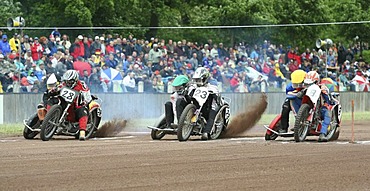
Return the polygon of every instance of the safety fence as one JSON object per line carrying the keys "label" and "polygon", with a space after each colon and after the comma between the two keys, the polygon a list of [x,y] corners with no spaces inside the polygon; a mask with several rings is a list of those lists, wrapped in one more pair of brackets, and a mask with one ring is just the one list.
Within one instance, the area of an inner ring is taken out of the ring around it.
{"label": "safety fence", "polygon": [[[118,94],[112,93],[110,94],[98,94],[98,96],[101,100],[101,106],[103,110],[103,120],[109,120],[114,118],[135,119],[155,118],[160,116],[164,111],[164,103],[169,100],[171,94],[158,94],[132,93]],[[36,111],[37,104],[39,104],[42,98],[42,94],[2,94],[0,97],[0,124],[9,123],[20,123]],[[370,94],[362,92],[342,92],[340,98],[342,105],[343,112],[351,112],[351,100],[354,100],[355,106],[355,112],[359,112],[370,111]],[[234,115],[251,107],[261,99],[261,93],[224,93],[223,96],[231,99],[230,107],[232,115]],[[268,104],[265,114],[278,114],[281,110],[281,106],[285,98],[285,94],[276,92],[277,93],[266,93]]]}

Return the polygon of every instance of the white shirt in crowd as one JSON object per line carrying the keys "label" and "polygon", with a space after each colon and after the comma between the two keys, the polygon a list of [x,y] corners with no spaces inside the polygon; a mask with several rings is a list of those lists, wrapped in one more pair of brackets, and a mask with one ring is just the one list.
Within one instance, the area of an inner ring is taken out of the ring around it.
{"label": "white shirt in crowd", "polygon": [[125,77],[123,79],[123,85],[127,87],[135,88],[135,84],[134,73],[131,73],[129,74]]}

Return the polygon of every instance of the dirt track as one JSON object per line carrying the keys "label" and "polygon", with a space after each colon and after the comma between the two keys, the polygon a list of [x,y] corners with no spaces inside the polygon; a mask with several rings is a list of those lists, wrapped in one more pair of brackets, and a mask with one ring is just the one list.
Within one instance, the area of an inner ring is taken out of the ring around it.
{"label": "dirt track", "polygon": [[263,141],[264,129],[260,126],[254,128],[243,137],[204,142],[198,141],[199,137],[194,137],[188,142],[180,143],[172,136],[166,136],[164,140],[158,141],[152,141],[149,134],[142,135],[123,133],[121,137],[105,139],[98,139],[80,142],[73,139],[57,138],[45,143],[40,140],[25,140],[21,137],[14,137],[0,138],[0,190],[318,190],[370,190],[370,130],[364,125],[356,125],[356,136],[357,144],[348,143],[351,137],[350,128],[348,124],[343,127],[339,141],[321,144],[316,142],[317,137],[311,137],[309,141],[302,143],[294,143],[291,138],[280,138],[276,141],[269,142]]}

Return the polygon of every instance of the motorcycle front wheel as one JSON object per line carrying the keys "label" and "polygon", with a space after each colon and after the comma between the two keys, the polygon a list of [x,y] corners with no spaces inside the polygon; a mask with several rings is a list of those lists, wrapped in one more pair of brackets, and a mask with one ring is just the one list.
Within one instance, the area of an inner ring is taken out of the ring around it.
{"label": "motorcycle front wheel", "polygon": [[59,105],[53,105],[49,110],[46,115],[41,126],[40,137],[43,141],[47,141],[51,139],[55,132],[58,127],[59,120],[61,116],[62,112],[62,107]]}
{"label": "motorcycle front wheel", "polygon": [[303,142],[305,139],[307,135],[309,130],[309,126],[306,122],[309,115],[309,112],[311,108],[308,104],[302,104],[298,112],[294,126],[294,138],[296,142]]}
{"label": "motorcycle front wheel", "polygon": [[187,141],[193,131],[193,123],[191,122],[192,118],[195,114],[196,107],[194,104],[190,104],[186,106],[181,115],[178,123],[177,136],[179,141]]}

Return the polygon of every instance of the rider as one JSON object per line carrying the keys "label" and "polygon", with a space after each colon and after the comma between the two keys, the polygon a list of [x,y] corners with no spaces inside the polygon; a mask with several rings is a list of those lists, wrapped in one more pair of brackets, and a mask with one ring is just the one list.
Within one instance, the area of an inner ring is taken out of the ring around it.
{"label": "rider", "polygon": [[297,112],[300,106],[303,94],[303,84],[304,78],[305,80],[306,73],[305,71],[298,69],[300,70],[295,70],[291,75],[291,83],[288,84],[286,88],[286,92],[287,98],[284,102],[282,106],[281,119],[281,129],[279,129],[279,133],[287,133],[287,131],[289,124],[289,114],[291,110],[290,101],[292,99],[288,99],[288,97],[295,97],[298,99],[293,99],[293,106],[294,106]]}
{"label": "rider", "polygon": [[[198,67],[194,73],[192,78],[198,87],[207,87],[209,94],[210,92],[209,96],[203,106],[201,111],[206,118],[207,119],[207,123],[203,130],[202,135],[202,140],[208,140],[210,137],[210,132],[212,128],[215,118],[217,114],[217,110],[219,106],[218,101],[219,96],[219,92],[218,87],[209,83],[209,80],[211,76],[210,72],[205,68],[203,67]],[[190,95],[195,94],[193,90],[190,94]]]}
{"label": "rider", "polygon": [[327,136],[326,138],[328,126],[330,125],[330,123],[331,119],[329,114],[328,105],[332,103],[329,94],[329,90],[325,85],[321,84],[319,84],[320,80],[320,78],[319,74],[315,71],[311,71],[306,74],[304,82],[306,84],[318,84],[321,89],[321,94],[323,98],[324,102],[323,106],[321,108],[321,117],[323,120],[322,124],[318,141],[320,142],[324,142],[328,141]]}
{"label": "rider", "polygon": [[63,82],[58,86],[51,86],[56,85],[57,81],[54,85],[50,80],[50,88],[44,94],[43,99],[45,104],[50,102],[50,98],[59,94],[59,92],[63,87],[67,87],[79,92],[80,94],[74,101],[70,108],[69,107],[68,111],[67,121],[73,121],[78,120],[80,129],[79,140],[85,140],[85,132],[87,124],[88,118],[88,104],[92,99],[90,94],[89,89],[84,82],[79,80],[79,73],[75,70],[69,70],[65,72],[62,78]]}
{"label": "rider", "polygon": [[[169,129],[171,127],[171,123],[175,122],[174,121],[175,114],[177,114],[177,119],[179,119],[182,112],[185,107],[186,107],[187,103],[186,99],[183,98],[185,98],[186,90],[189,84],[189,79],[187,76],[183,75],[178,75],[174,80],[172,84],[174,92],[173,92],[171,96],[171,100],[165,103],[165,108],[166,124]],[[173,106],[174,103],[176,107],[176,112]]]}

